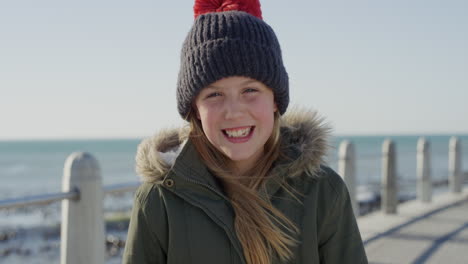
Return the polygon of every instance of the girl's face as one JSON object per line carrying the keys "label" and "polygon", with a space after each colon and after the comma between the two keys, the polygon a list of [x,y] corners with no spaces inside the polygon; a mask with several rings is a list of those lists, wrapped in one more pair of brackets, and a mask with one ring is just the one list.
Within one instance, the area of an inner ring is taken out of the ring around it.
{"label": "girl's face", "polygon": [[206,136],[211,143],[234,162],[234,166],[242,173],[251,168],[263,153],[264,145],[272,133],[274,122],[274,114],[277,110],[273,93],[269,88],[262,83],[246,77],[235,76],[222,79],[202,89],[195,101],[198,119],[201,120],[202,127]]}

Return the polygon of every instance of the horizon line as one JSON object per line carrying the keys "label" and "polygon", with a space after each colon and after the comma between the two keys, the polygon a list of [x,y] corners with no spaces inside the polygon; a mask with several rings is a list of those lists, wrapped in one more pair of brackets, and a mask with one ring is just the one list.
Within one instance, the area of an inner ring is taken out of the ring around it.
{"label": "horizon line", "polygon": [[[86,141],[109,140],[141,140],[152,136],[153,134],[145,136],[120,136],[112,137],[114,136],[102,137],[99,136],[95,137],[53,137],[31,138],[0,138],[0,142],[16,142],[39,141]],[[423,133],[404,133],[400,132],[392,133],[373,133],[368,132],[364,133],[331,133],[330,136],[333,137],[406,137],[410,136],[417,137],[417,136],[422,137],[447,136],[468,136],[468,132],[463,132],[447,133],[443,132]]]}

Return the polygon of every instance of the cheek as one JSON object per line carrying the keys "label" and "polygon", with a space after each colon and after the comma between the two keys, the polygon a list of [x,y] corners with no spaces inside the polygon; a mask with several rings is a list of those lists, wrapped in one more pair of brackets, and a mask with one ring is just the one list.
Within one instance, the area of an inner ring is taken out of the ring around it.
{"label": "cheek", "polygon": [[274,124],[274,114],[276,109],[273,100],[266,100],[261,104],[259,104],[256,108],[257,117],[262,123],[265,130],[265,133],[270,134],[273,128]]}
{"label": "cheek", "polygon": [[214,135],[216,128],[216,115],[211,111],[205,111],[207,110],[203,108],[199,110],[199,118],[201,122],[203,131],[210,141],[211,141],[211,136]]}
{"label": "cheek", "polygon": [[262,119],[269,119],[273,117],[274,116],[274,112],[276,112],[276,106],[272,98],[270,98],[266,97],[268,98],[263,98],[254,104],[255,106],[255,112],[262,116]]}

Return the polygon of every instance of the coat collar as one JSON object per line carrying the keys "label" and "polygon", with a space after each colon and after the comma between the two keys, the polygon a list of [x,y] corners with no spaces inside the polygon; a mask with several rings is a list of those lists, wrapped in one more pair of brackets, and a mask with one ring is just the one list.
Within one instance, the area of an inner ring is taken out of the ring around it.
{"label": "coat collar", "polygon": [[[203,183],[218,189],[220,185],[210,176],[208,171],[201,161],[199,156],[188,138],[189,127],[179,129],[172,129],[162,130],[153,137],[143,140],[138,149],[136,159],[136,169],[141,178],[145,182],[157,183],[161,184],[170,170],[180,176]],[[294,178],[304,173],[312,177],[316,177],[328,149],[327,138],[330,130],[321,117],[315,112],[298,108],[294,108],[281,117],[281,157],[274,165],[272,173],[284,175],[289,178]],[[270,181],[268,189],[274,190],[278,187],[275,181]]]}

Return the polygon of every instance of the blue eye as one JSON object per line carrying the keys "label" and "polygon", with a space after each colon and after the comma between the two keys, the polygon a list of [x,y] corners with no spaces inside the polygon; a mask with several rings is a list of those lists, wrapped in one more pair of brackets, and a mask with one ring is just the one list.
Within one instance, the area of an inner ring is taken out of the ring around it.
{"label": "blue eye", "polygon": [[258,90],[254,88],[248,88],[244,90],[244,92],[249,93],[257,92]]}
{"label": "blue eye", "polygon": [[205,97],[208,98],[210,98],[220,96],[222,95],[218,92],[214,92],[209,94]]}

